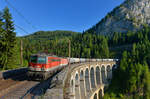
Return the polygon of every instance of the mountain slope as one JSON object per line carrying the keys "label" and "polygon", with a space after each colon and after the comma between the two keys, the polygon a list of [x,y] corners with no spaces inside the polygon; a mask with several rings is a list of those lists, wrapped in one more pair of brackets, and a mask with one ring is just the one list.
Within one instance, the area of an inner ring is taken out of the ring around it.
{"label": "mountain slope", "polygon": [[64,31],[59,30],[55,31],[39,31],[32,34],[24,37],[25,38],[32,40],[45,40],[43,41],[49,40],[62,39],[64,39],[66,37],[72,37],[74,35],[78,34],[78,32],[68,31]]}
{"label": "mountain slope", "polygon": [[88,32],[93,33],[107,35],[109,34],[110,35],[115,32],[119,32],[123,33],[129,31],[136,31],[142,28],[144,26],[142,25],[148,24],[149,26],[150,22],[150,0],[125,0],[121,5],[115,8],[112,12],[108,13],[106,17],[104,18],[94,26],[90,29],[89,28]]}

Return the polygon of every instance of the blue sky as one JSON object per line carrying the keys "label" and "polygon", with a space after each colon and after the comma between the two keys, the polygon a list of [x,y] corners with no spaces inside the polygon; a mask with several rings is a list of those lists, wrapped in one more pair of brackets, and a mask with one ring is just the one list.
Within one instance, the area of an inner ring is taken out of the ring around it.
{"label": "blue sky", "polygon": [[[32,33],[41,30],[47,31],[50,30],[50,31],[55,30],[69,30],[79,32],[83,32],[81,31],[86,30],[94,25],[99,21],[109,12],[114,8],[122,3],[125,0],[7,0],[28,20],[29,21],[30,21],[35,28],[32,28],[32,26],[26,23],[24,19],[17,14],[8,4],[8,6],[13,17],[13,20],[15,24],[21,27],[29,33]],[[2,11],[7,4],[5,1],[6,0],[0,0],[0,10]],[[16,27],[17,36],[27,35],[23,31]]]}

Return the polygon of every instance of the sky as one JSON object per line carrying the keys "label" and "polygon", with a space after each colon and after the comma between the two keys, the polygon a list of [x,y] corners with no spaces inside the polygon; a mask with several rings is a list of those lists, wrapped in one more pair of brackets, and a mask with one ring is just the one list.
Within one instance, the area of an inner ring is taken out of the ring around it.
{"label": "sky", "polygon": [[[105,17],[107,13],[111,11],[117,6],[121,4],[124,0],[0,0],[0,11],[2,11],[7,5],[9,8],[13,18],[14,24],[22,28],[23,30],[15,26],[17,36],[22,36],[33,33],[37,31],[44,31],[63,30],[68,30],[77,32],[81,32],[86,30],[90,28],[97,23],[104,17]],[[20,16],[6,1],[7,1],[17,9],[17,11],[23,15],[23,17]],[[26,21],[26,20],[29,22],[28,24]]]}

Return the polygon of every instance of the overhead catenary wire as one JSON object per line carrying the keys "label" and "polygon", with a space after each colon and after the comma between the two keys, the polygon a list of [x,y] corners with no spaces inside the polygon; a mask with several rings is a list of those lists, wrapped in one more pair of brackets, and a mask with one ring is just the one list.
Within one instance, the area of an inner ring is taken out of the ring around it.
{"label": "overhead catenary wire", "polygon": [[[4,0],[7,4],[9,6],[19,15],[22,19],[34,29],[36,29],[35,26],[32,25],[30,21],[29,21],[16,9],[8,0]],[[21,38],[20,43],[20,65],[23,66],[23,41]],[[23,31],[26,35],[29,35],[29,31],[28,33],[25,29],[18,25],[14,24],[14,26],[15,26],[19,29]]]}
{"label": "overhead catenary wire", "polygon": [[28,35],[29,35],[29,31],[28,33],[25,29],[18,25],[14,24],[15,26],[21,30]]}
{"label": "overhead catenary wire", "polygon": [[8,0],[4,0],[8,5],[9,6],[21,17],[23,18],[26,23],[30,25],[33,29],[36,29],[36,27],[32,25],[30,21],[26,19],[26,17],[17,10]]}

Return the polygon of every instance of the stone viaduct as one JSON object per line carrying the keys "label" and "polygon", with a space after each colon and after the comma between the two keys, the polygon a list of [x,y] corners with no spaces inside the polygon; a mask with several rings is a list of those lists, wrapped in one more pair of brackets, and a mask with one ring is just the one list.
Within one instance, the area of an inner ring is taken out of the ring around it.
{"label": "stone viaduct", "polygon": [[70,69],[70,73],[67,80],[68,88],[68,93],[67,91],[68,96],[66,96],[70,99],[102,99],[102,96],[103,98],[105,88],[107,88],[108,84],[109,84],[112,77],[112,72],[117,66],[117,61],[119,60],[109,59],[108,60],[95,62],[90,62],[85,64],[81,64]]}

